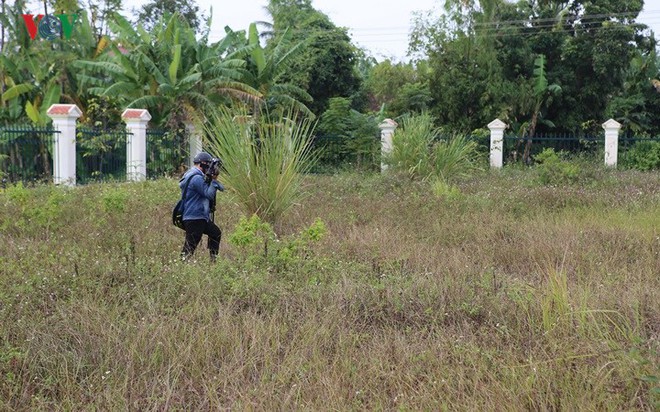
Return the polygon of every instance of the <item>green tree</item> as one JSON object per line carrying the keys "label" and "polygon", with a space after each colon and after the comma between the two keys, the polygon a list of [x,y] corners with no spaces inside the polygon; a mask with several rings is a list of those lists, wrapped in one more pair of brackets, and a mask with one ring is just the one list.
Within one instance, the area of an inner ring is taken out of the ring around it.
{"label": "green tree", "polygon": [[379,134],[378,123],[382,118],[382,114],[374,115],[363,114],[351,108],[351,102],[348,98],[337,97],[329,99],[328,109],[320,117],[317,129],[317,135],[336,143],[328,146],[320,156],[322,161],[337,163],[338,158],[346,162],[355,162],[356,168],[361,169],[365,163],[372,164],[376,151],[379,147],[379,142],[376,138]]}
{"label": "green tree", "polygon": [[123,7],[122,0],[87,0],[87,8],[90,14],[89,16],[92,27],[96,36],[99,40],[104,36],[108,36],[110,33],[108,21],[111,19],[113,14],[121,11]]}
{"label": "green tree", "polygon": [[246,74],[245,61],[238,57],[242,52],[228,52],[237,45],[234,36],[230,35],[218,43],[209,45],[206,36],[197,41],[194,31],[176,15],[160,22],[149,33],[140,26],[135,28],[122,16],[116,15],[111,27],[118,36],[111,46],[103,61],[78,61],[79,68],[90,70],[98,74],[92,91],[100,95],[120,98],[129,107],[148,108],[152,114],[154,123],[171,128],[177,128],[185,121],[202,121],[205,116],[212,113],[220,104],[229,104],[234,99],[253,101],[260,99],[260,93],[241,81]]}
{"label": "green tree", "polygon": [[148,30],[154,28],[162,19],[166,19],[175,14],[179,16],[192,28],[196,31],[201,27],[201,23],[204,19],[203,15],[199,11],[199,7],[194,0],[153,0],[143,5],[139,11],[137,24],[141,24]]}
{"label": "green tree", "polygon": [[[531,95],[529,100],[529,106],[531,106],[531,117],[525,128],[525,134],[528,139],[525,148],[523,155],[523,161],[529,164],[530,160],[531,147],[538,123],[542,117],[542,109],[551,102],[552,96],[557,94],[561,91],[561,87],[556,84],[548,84],[545,68],[545,56],[541,55],[535,59],[535,67],[533,75],[533,86]],[[553,123],[546,121],[549,126],[554,127]]]}
{"label": "green tree", "polygon": [[427,77],[427,71],[425,62],[418,62],[416,67],[411,63],[399,63],[393,64],[390,60],[386,60],[373,67],[365,81],[365,86],[372,97],[373,104],[372,109],[385,105],[386,112],[389,117],[397,117],[407,113],[419,113],[429,110],[432,98]]}
{"label": "green tree", "polygon": [[652,131],[660,131],[660,121],[655,114],[660,112],[660,66],[656,52],[654,48],[647,56],[640,53],[630,62],[630,66],[626,73],[623,87],[608,103],[606,113],[607,117],[614,118],[622,124],[624,130],[637,134],[648,134]]}
{"label": "green tree", "polygon": [[320,115],[326,108],[331,97],[350,97],[359,92],[361,80],[356,70],[357,51],[352,45],[345,29],[336,27],[327,16],[313,8],[310,0],[271,0],[267,9],[273,20],[273,36],[266,47],[270,48],[281,43],[280,37],[291,35],[289,42],[294,45],[304,40],[306,46],[303,52],[289,62],[287,67],[286,76],[289,82],[306,90],[313,99],[310,108],[316,115]]}
{"label": "green tree", "polygon": [[[630,77],[631,60],[638,54],[647,55],[655,43],[635,20],[643,2],[635,0],[592,2],[586,1],[535,1],[511,3],[502,0],[466,1],[447,1],[447,12],[438,18],[419,18],[412,36],[411,51],[427,55],[431,72],[430,89],[435,113],[441,123],[466,132],[482,127],[496,116],[515,126],[516,130],[530,126],[546,130],[554,124],[558,131],[602,132],[596,127],[592,130],[584,130],[583,125],[599,125],[605,118],[614,96],[625,96],[626,82]],[[543,111],[533,110],[539,103],[539,94],[534,92],[537,67],[531,56],[545,55],[544,74],[548,84],[561,84],[562,93],[554,95],[551,101],[546,94],[542,101]],[[643,107],[632,99],[617,101],[629,111]],[[633,95],[642,96],[628,88]],[[655,127],[647,122],[645,127]]]}
{"label": "green tree", "polygon": [[291,60],[297,58],[302,52],[304,48],[304,42],[293,44],[289,41],[288,31],[283,32],[281,36],[271,42],[270,48],[261,47],[260,38],[255,22],[249,26],[249,35],[245,40],[247,47],[244,56],[247,62],[245,82],[260,93],[263,97],[262,104],[255,105],[253,113],[257,114],[263,110],[274,111],[284,108],[293,108],[307,115],[313,115],[306,104],[312,101],[312,97],[302,88],[287,80],[286,71]]}

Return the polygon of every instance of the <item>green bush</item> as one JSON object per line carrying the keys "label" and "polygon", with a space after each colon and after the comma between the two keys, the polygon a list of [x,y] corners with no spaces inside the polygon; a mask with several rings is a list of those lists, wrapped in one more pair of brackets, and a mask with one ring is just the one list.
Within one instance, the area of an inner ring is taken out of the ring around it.
{"label": "green bush", "polygon": [[247,215],[257,214],[262,220],[273,224],[304,195],[301,186],[303,176],[314,165],[316,158],[310,147],[314,124],[308,119],[302,118],[294,110],[276,115],[264,114],[254,117],[245,112],[234,112],[223,109],[206,124],[207,140],[210,152],[223,160],[223,171],[221,178],[228,188],[236,194],[240,204],[244,207]]}
{"label": "green bush", "polygon": [[263,248],[263,256],[267,258],[269,242],[275,239],[275,235],[270,224],[261,220],[255,213],[249,219],[244,216],[240,218],[235,230],[228,238],[228,242],[239,249],[243,258],[247,259],[252,256],[259,255],[258,248]]}
{"label": "green bush", "polygon": [[644,171],[660,169],[660,141],[642,141],[635,144],[635,145],[623,153],[622,160],[622,166],[629,168]]}
{"label": "green bush", "polygon": [[560,156],[561,153],[556,153],[553,148],[547,148],[533,158],[539,163],[537,167],[540,183],[545,185],[552,184],[558,184],[573,183],[579,180],[581,169],[578,165],[562,159]]}
{"label": "green bush", "polygon": [[464,136],[457,135],[437,143],[434,148],[433,155],[433,160],[434,174],[439,177],[448,180],[461,177],[467,177],[479,169],[477,162],[477,143]]}
{"label": "green bush", "polygon": [[[377,138],[379,136],[378,121],[380,115],[369,115],[361,113],[351,108],[351,99],[340,97],[330,98],[328,108],[320,117],[316,130],[316,134],[321,143],[319,149],[323,149],[319,155],[319,162],[328,165],[339,166],[343,163],[355,164],[358,168],[365,166],[369,168],[375,167],[377,154],[379,155],[379,142]],[[323,140],[333,142],[333,144],[323,144]]]}
{"label": "green bush", "polygon": [[107,213],[120,213],[124,212],[126,208],[126,204],[129,198],[129,196],[127,192],[119,188],[111,189],[104,192],[102,196],[102,200],[104,209]]}
{"label": "green bush", "polygon": [[436,138],[438,134],[438,130],[434,125],[434,120],[430,114],[426,113],[405,117],[402,122],[401,128],[394,133],[393,140],[393,147],[391,153],[384,157],[384,162],[393,168],[393,170],[403,172],[413,179],[417,178],[426,179],[433,173],[433,166],[431,152],[432,143]]}
{"label": "green bush", "polygon": [[478,154],[477,143],[464,136],[457,135],[438,141],[439,129],[434,126],[434,119],[427,113],[405,117],[400,128],[394,133],[392,153],[384,159],[385,163],[391,166],[393,170],[405,173],[411,178],[424,180],[434,177],[447,181],[457,178],[468,176],[479,169],[477,162]]}
{"label": "green bush", "polygon": [[270,224],[261,220],[257,215],[253,215],[249,218],[241,217],[234,232],[228,238],[228,242],[239,249],[242,261],[254,264],[261,262],[272,264],[279,268],[287,267],[297,262],[309,253],[310,244],[319,242],[328,232],[324,222],[318,218],[309,227],[298,234],[284,239],[278,239]]}
{"label": "green bush", "polygon": [[451,201],[461,198],[461,193],[460,189],[456,186],[449,183],[441,178],[437,178],[432,185],[432,190],[435,196],[439,198]]}

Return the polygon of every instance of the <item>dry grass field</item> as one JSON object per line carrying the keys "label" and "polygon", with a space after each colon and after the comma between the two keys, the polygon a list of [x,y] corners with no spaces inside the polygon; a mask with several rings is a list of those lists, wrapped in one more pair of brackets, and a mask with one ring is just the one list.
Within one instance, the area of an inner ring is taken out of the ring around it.
{"label": "dry grass field", "polygon": [[[309,195],[276,225],[277,238],[256,234],[243,243],[230,241],[242,214],[230,193],[220,194],[216,219],[224,231],[220,262],[210,264],[204,243],[192,263],[178,261],[183,234],[168,221],[179,192],[175,180],[82,186],[74,189],[9,187],[0,194],[0,410],[592,410],[597,411],[658,410],[660,397],[660,173],[597,170],[581,182],[551,186],[534,183],[533,171],[508,170],[498,173],[484,173],[458,183],[459,191],[440,197],[425,183],[416,183],[400,177],[350,173],[310,176],[304,182]],[[326,228],[313,239],[303,234],[318,217]]]}

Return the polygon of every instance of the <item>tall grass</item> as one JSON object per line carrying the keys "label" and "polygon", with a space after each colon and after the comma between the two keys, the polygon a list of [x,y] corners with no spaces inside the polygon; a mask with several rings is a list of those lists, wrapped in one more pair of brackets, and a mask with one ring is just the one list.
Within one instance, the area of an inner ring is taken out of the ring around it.
{"label": "tall grass", "polygon": [[391,153],[384,158],[384,162],[394,170],[406,173],[409,177],[425,179],[433,173],[433,168],[430,149],[434,140],[438,135],[438,130],[434,125],[434,119],[428,112],[416,115],[412,115],[404,118],[401,127],[393,134],[393,147]]}
{"label": "tall grass", "polygon": [[434,118],[427,113],[405,117],[400,128],[394,133],[392,153],[385,157],[385,163],[389,165],[396,171],[406,173],[410,178],[424,180],[433,179],[436,186],[439,181],[443,184],[466,177],[479,170],[477,144],[466,137],[461,135],[456,135],[439,140],[440,130],[434,126]]}
{"label": "tall grass", "polygon": [[462,135],[454,135],[437,143],[434,147],[432,156],[434,173],[437,177],[446,181],[450,181],[459,178],[465,178],[470,176],[475,172],[481,169],[478,162],[477,143]]}
{"label": "tall grass", "polygon": [[255,119],[242,112],[234,112],[227,109],[218,112],[205,126],[207,142],[213,155],[220,157],[223,162],[223,171],[221,179],[236,195],[248,215],[256,214],[263,220],[275,224],[285,212],[299,200],[303,194],[301,187],[303,176],[313,166],[316,159],[310,148],[312,134],[314,125],[310,119],[301,117],[295,110],[276,115],[264,114]]}

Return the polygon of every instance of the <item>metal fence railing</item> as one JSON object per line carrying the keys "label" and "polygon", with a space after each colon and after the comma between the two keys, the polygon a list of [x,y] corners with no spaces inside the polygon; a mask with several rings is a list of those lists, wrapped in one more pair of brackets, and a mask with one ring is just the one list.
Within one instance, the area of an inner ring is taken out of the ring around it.
{"label": "metal fence railing", "polygon": [[604,137],[600,136],[593,136],[569,134],[540,134],[533,137],[523,137],[515,135],[506,135],[504,138],[504,159],[506,163],[514,162],[522,159],[527,144],[531,141],[530,152],[530,156],[535,156],[547,148],[551,148],[558,152],[567,152],[573,154],[595,154],[602,150],[604,143]]}
{"label": "metal fence railing", "polygon": [[52,180],[53,151],[53,137],[55,133],[60,133],[50,126],[40,127],[29,125],[14,125],[12,126],[0,127],[0,180],[5,183],[9,182],[14,183],[21,181],[26,183],[46,182]]}
{"label": "metal fence railing", "polygon": [[127,136],[131,134],[123,129],[112,130],[88,128],[77,128],[76,133],[76,181],[81,184],[102,181],[121,181],[126,179],[126,152]]}
{"label": "metal fence railing", "polygon": [[148,129],[146,135],[147,178],[171,177],[182,173],[186,168],[189,155],[187,145],[187,136],[182,132],[170,131],[158,129]]}

